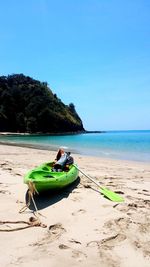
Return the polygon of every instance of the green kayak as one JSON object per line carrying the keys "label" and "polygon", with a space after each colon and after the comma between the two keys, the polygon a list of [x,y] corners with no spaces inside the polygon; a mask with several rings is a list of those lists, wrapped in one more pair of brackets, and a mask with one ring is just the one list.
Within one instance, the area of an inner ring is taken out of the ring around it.
{"label": "green kayak", "polygon": [[61,189],[67,186],[72,183],[78,178],[78,174],[79,172],[77,168],[75,166],[71,165],[69,166],[69,170],[67,171],[57,172],[53,172],[52,169],[53,162],[48,162],[50,163],[45,163],[38,167],[28,172],[24,177],[24,182],[25,184],[29,184],[31,182],[33,183],[37,191],[40,192],[51,190],[56,190]]}

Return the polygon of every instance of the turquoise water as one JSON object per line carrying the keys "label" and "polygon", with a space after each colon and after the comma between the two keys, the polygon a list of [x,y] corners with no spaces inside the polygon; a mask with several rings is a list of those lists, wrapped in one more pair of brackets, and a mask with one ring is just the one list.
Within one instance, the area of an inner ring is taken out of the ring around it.
{"label": "turquoise water", "polygon": [[67,150],[84,155],[88,155],[95,156],[111,158],[141,161],[150,161],[150,130],[145,131],[110,131],[105,133],[97,134],[99,133],[85,134],[72,135],[60,136],[32,136],[28,135],[24,136],[0,136],[0,142],[7,142],[25,144],[29,144],[41,146],[46,149],[50,149],[57,150],[61,146],[65,147]]}

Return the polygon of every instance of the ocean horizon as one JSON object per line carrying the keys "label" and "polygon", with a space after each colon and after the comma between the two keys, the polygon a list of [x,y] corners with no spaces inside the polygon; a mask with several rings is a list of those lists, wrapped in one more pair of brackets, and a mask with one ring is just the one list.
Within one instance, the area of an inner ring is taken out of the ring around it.
{"label": "ocean horizon", "polygon": [[60,147],[64,147],[68,151],[79,154],[84,155],[100,157],[118,159],[138,161],[145,162],[150,162],[150,130],[121,130],[115,131],[111,130],[113,131],[109,131],[98,133],[88,133],[64,135],[18,135],[13,134],[5,135],[0,135],[0,142],[9,144],[14,145],[31,146],[41,148],[41,149],[56,150]]}

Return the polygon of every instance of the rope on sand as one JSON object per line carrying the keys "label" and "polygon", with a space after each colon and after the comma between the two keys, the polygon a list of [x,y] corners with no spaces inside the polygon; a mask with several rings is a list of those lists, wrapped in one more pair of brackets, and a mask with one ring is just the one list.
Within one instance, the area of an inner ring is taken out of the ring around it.
{"label": "rope on sand", "polygon": [[26,224],[26,226],[19,227],[10,229],[0,229],[0,232],[9,232],[16,231],[32,227],[39,226],[43,228],[44,228],[48,227],[44,224],[42,224],[38,218],[31,217],[30,216],[29,221],[0,221],[0,224]]}
{"label": "rope on sand", "polygon": [[0,229],[0,232],[9,232],[16,231],[32,227],[39,226],[44,228],[48,227],[40,221],[39,215],[41,215],[38,210],[33,196],[36,192],[38,195],[38,192],[35,187],[35,185],[34,183],[30,181],[28,184],[28,203],[18,212],[20,213],[24,212],[30,205],[32,199],[33,204],[35,208],[35,217],[31,217],[30,216],[29,221],[0,221],[0,224],[26,224],[23,228],[23,226],[15,228],[7,229]]}
{"label": "rope on sand", "polygon": [[28,187],[28,201],[26,205],[22,208],[21,209],[19,212],[20,213],[24,212],[28,207],[29,209],[29,207],[31,203],[31,199],[32,201],[34,206],[37,213],[39,213],[34,199],[33,195],[35,195],[35,193],[39,194],[36,188],[34,183],[30,181],[29,180]]}

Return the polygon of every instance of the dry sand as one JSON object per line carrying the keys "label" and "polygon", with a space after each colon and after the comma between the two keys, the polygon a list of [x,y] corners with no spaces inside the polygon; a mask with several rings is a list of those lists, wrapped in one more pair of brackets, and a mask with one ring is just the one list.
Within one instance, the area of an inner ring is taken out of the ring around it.
{"label": "dry sand", "polygon": [[[115,203],[103,197],[98,191],[96,186],[90,181],[82,175],[80,175],[80,181],[78,181],[70,187],[57,194],[48,194],[44,196],[35,196],[35,201],[41,215],[40,219],[42,223],[47,225],[47,228],[39,227],[31,227],[26,229],[6,232],[0,232],[0,267],[6,267],[17,266],[21,267],[30,266],[35,267],[47,266],[45,267],[84,266],[119,267],[150,267],[150,165],[143,163],[104,159],[77,155],[73,155],[78,166],[86,173],[93,177],[103,185],[112,190],[121,194],[126,199],[124,203]],[[53,160],[56,153],[43,150],[4,145],[0,145],[0,221],[23,221],[28,222],[30,217],[34,215],[32,209],[32,205],[22,213],[18,211],[24,206],[26,197],[27,186],[23,184],[23,176],[29,170],[44,162]],[[18,224],[0,223],[0,229],[10,230],[27,226],[23,223]]]}

